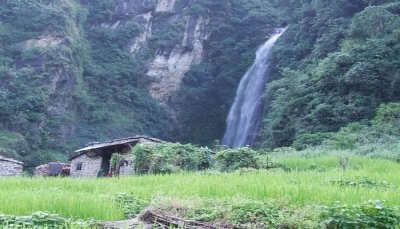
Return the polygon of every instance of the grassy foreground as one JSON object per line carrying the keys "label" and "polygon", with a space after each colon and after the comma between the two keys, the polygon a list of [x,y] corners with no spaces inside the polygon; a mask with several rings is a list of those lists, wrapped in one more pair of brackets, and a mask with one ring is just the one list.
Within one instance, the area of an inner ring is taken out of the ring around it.
{"label": "grassy foreground", "polygon": [[160,196],[182,199],[196,199],[230,201],[239,199],[254,200],[271,200],[284,202],[288,204],[301,207],[309,205],[332,204],[337,201],[347,204],[357,204],[370,200],[383,200],[390,206],[400,206],[400,164],[388,160],[354,156],[346,159],[346,166],[338,156],[327,156],[308,158],[293,156],[278,158],[277,162],[285,165],[285,169],[279,169],[255,171],[238,171],[230,174],[211,171],[199,173],[187,173],[167,175],[132,177],[116,179],[76,179],[12,178],[0,179],[0,214],[17,215],[29,215],[36,211],[45,211],[58,214],[67,218],[106,220],[116,220],[124,218],[123,212],[115,200],[116,193],[127,193],[141,199],[149,201],[154,198]]}

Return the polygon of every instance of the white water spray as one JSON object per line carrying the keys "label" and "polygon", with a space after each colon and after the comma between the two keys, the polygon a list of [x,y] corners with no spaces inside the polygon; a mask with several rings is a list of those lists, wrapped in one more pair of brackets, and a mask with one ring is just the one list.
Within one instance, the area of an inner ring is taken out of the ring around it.
{"label": "white water spray", "polygon": [[286,29],[278,29],[276,33],[263,45],[257,50],[255,62],[243,77],[237,90],[235,99],[228,116],[227,121],[227,126],[225,134],[222,141],[222,144],[232,148],[241,147],[253,144],[256,136],[262,112],[262,97],[266,83],[268,79],[269,58],[273,45],[286,30]]}

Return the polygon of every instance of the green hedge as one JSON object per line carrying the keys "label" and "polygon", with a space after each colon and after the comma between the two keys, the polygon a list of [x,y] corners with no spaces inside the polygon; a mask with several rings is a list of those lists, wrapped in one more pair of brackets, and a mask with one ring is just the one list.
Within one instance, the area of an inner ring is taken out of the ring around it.
{"label": "green hedge", "polygon": [[166,144],[148,145],[138,145],[133,148],[132,152],[134,156],[135,168],[136,173],[141,174],[163,174],[181,171],[195,171],[207,169],[212,166],[212,159],[211,161],[212,152],[209,148],[203,147],[197,147],[191,144],[165,143]]}

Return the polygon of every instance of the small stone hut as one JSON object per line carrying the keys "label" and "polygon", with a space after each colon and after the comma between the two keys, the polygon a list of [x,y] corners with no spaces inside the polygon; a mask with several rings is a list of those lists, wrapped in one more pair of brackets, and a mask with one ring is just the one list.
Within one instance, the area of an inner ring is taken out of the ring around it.
{"label": "small stone hut", "polygon": [[52,163],[45,164],[35,167],[34,174],[34,176],[48,177],[51,176],[69,176],[70,172],[70,164],[58,162],[50,162]]}
{"label": "small stone hut", "polygon": [[87,147],[75,151],[75,155],[71,157],[71,163],[70,176],[75,177],[98,177],[109,176],[112,170],[111,165],[111,159],[113,154],[117,153],[121,155],[120,163],[118,169],[119,175],[123,176],[134,175],[134,164],[132,155],[129,153],[134,146],[138,144],[151,145],[165,142],[159,139],[143,136],[129,137],[131,138],[118,139],[106,142],[97,142],[89,144]]}
{"label": "small stone hut", "polygon": [[0,157],[0,176],[20,176],[24,173],[23,172],[24,163],[19,161],[1,156]]}

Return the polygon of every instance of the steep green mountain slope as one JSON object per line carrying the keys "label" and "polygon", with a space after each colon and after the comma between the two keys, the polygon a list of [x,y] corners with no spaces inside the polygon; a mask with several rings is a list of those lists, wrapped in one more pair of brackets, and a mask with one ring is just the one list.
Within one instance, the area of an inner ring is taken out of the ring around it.
{"label": "steep green mountain slope", "polygon": [[300,7],[295,15],[296,21],[290,25],[289,29],[275,50],[274,60],[276,64],[274,78],[279,79],[270,83],[266,96],[267,104],[261,141],[265,147],[288,146],[294,141],[317,144],[324,138],[322,133],[335,131],[349,123],[357,121],[365,122],[376,114],[376,109],[380,104],[399,101],[400,53],[400,1],[312,1]]}
{"label": "steep green mountain slope", "polygon": [[48,148],[52,151],[62,148],[74,127],[72,123],[75,122],[76,98],[83,93],[82,76],[83,66],[82,61],[84,41],[83,42],[81,21],[84,20],[84,15],[77,3],[72,1],[2,1],[0,5],[0,67],[0,119],[1,139],[0,148],[3,154],[19,159],[23,158],[27,161],[36,161],[45,160],[59,156],[59,153],[45,152]]}
{"label": "steep green mountain slope", "polygon": [[34,1],[22,0],[18,1],[0,1],[0,154],[24,160],[30,166],[51,160],[63,160],[72,150],[89,142],[138,134],[145,134],[169,140],[208,144],[222,137],[225,127],[225,121],[241,77],[252,63],[257,47],[264,42],[276,27],[290,26],[275,48],[271,82],[266,93],[264,121],[258,144],[267,147],[285,146],[315,133],[335,131],[351,122],[370,119],[380,103],[398,101],[399,55],[399,2],[395,1],[340,0],[336,1],[322,0],[226,0],[48,0]]}

